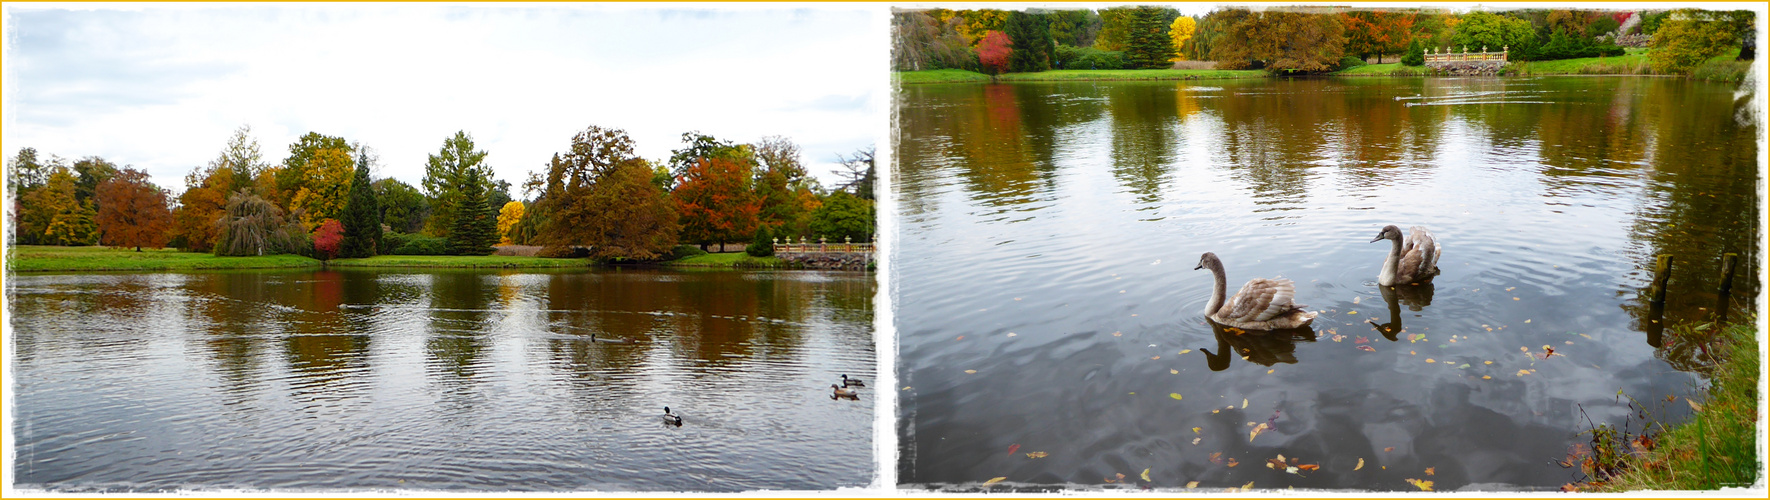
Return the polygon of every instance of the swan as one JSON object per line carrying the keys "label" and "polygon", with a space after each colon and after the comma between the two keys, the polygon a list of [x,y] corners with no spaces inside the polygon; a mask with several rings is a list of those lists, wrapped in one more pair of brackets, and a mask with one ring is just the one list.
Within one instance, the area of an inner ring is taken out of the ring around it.
{"label": "swan", "polygon": [[1394,225],[1387,225],[1372,242],[1388,239],[1393,242],[1392,249],[1384,263],[1378,278],[1378,284],[1382,286],[1395,286],[1401,284],[1419,284],[1428,282],[1440,272],[1436,264],[1441,254],[1441,247],[1433,236],[1423,226],[1412,226],[1404,241],[1399,228]]}
{"label": "swan", "polygon": [[862,379],[855,378],[851,378],[843,374],[841,377],[843,381],[843,387],[849,387],[853,386],[864,387],[866,386]]}
{"label": "swan", "polygon": [[1310,323],[1317,313],[1304,310],[1303,305],[1292,302],[1295,293],[1293,281],[1286,279],[1272,279],[1256,278],[1248,281],[1234,297],[1225,302],[1226,278],[1222,263],[1214,253],[1207,252],[1202,255],[1195,270],[1208,268],[1213,274],[1215,285],[1212,296],[1205,311],[1207,318],[1217,323],[1246,330],[1276,330],[1298,328]]}
{"label": "swan", "polygon": [[858,400],[858,395],[856,391],[851,389],[846,389],[832,383],[831,387],[833,390],[832,399],[843,398]]}
{"label": "swan", "polygon": [[664,423],[669,425],[680,426],[682,425],[682,419],[680,415],[672,414],[670,408],[666,406],[664,409],[664,413],[662,416]]}

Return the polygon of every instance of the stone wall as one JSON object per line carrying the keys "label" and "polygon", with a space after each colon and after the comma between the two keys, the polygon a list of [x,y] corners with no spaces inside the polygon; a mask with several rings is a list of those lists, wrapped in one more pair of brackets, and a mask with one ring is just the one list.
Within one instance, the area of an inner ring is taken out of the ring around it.
{"label": "stone wall", "polygon": [[872,257],[871,253],[833,252],[802,252],[776,254],[781,260],[812,269],[828,269],[865,270]]}
{"label": "stone wall", "polygon": [[1448,62],[1430,62],[1426,64],[1436,71],[1443,74],[1464,76],[1473,75],[1497,75],[1505,65],[1505,61],[1452,61]]}

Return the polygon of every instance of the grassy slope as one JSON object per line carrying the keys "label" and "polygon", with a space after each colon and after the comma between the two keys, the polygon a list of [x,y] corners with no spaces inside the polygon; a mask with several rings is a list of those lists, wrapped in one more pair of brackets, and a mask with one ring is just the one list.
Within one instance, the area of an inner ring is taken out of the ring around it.
{"label": "grassy slope", "polygon": [[1760,360],[1753,320],[1727,327],[1720,333],[1719,346],[1712,349],[1721,358],[1710,378],[1710,389],[1704,401],[1693,401],[1702,408],[1689,421],[1678,424],[1658,436],[1659,441],[1653,451],[1643,456],[1632,456],[1624,460],[1629,465],[1624,473],[1595,486],[1594,491],[1614,492],[1644,490],[1685,490],[1714,489],[1725,486],[1750,486],[1754,480],[1758,464],[1754,437],[1756,433]]}
{"label": "grassy slope", "polygon": [[144,249],[138,253],[131,248],[31,246],[9,245],[8,266],[13,271],[147,271],[215,269],[300,268],[320,267],[320,261],[311,258],[292,255],[254,256],[248,257],[220,257],[206,253],[185,252],[172,249]]}
{"label": "grassy slope", "polygon": [[1345,69],[1331,74],[1338,76],[1426,76],[1430,73],[1426,66],[1406,66],[1399,63],[1385,63],[1383,64],[1371,64]]}
{"label": "grassy slope", "polygon": [[579,268],[588,267],[589,263],[588,259],[571,259],[511,256],[430,256],[408,255],[380,255],[367,258],[345,259],[333,259],[326,264],[330,267],[384,267],[407,268]]}
{"label": "grassy slope", "polygon": [[[1055,70],[1033,73],[1009,73],[998,76],[997,81],[1090,81],[1113,80],[1181,80],[1259,78],[1267,76],[1266,72],[1258,70],[1188,70],[1163,69],[1159,70]],[[950,69],[944,70],[901,72],[896,73],[901,84],[937,83],[988,82],[991,77],[977,72]]]}
{"label": "grassy slope", "polygon": [[727,253],[709,253],[666,262],[662,265],[677,267],[753,268],[758,267],[785,267],[785,263],[777,257],[753,257],[743,252],[729,252]]}
{"label": "grassy slope", "polygon": [[896,72],[894,74],[900,84],[949,83],[989,82],[989,76],[976,72],[954,69]]}
{"label": "grassy slope", "polygon": [[1509,75],[1653,75],[1646,52],[1631,51],[1623,56],[1567,59],[1548,61],[1530,61],[1509,63],[1504,73]]}

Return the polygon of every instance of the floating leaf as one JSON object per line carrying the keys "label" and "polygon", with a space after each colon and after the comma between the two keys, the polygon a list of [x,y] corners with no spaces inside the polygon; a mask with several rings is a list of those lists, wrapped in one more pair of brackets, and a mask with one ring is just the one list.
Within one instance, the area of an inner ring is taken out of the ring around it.
{"label": "floating leaf", "polygon": [[1368,338],[1364,336],[1357,336],[1354,341],[1355,344],[1365,344],[1369,342]]}
{"label": "floating leaf", "polygon": [[956,341],[965,339],[964,338],[964,336],[962,334],[955,339]]}
{"label": "floating leaf", "polygon": [[1431,358],[1429,358],[1425,361],[1428,363],[1436,363],[1435,359]]}
{"label": "floating leaf", "polygon": [[1020,448],[1020,444],[1012,444],[1008,449],[1007,454],[1011,456],[1016,453],[1016,451]]}
{"label": "floating leaf", "polygon": [[996,477],[988,480],[983,483],[985,485],[989,485],[1003,481],[1007,478],[1005,477]]}
{"label": "floating leaf", "polygon": [[1485,380],[1490,380],[1491,378],[1491,376],[1487,375],[1483,375],[1482,379],[1483,378]]}
{"label": "floating leaf", "polygon": [[1332,340],[1335,342],[1342,342],[1345,338],[1346,337],[1343,335],[1336,334],[1332,336]]}
{"label": "floating leaf", "polygon": [[1268,459],[1265,465],[1269,468],[1276,469],[1283,469],[1287,467],[1286,463],[1282,460],[1278,459]]}
{"label": "floating leaf", "polygon": [[1013,332],[1009,332],[1005,335],[1008,337],[1015,337],[1018,335],[1017,334]]}
{"label": "floating leaf", "polygon": [[1188,353],[1192,351],[1191,349],[1185,349],[1180,351],[1179,350],[1178,354],[1184,354]]}
{"label": "floating leaf", "polygon": [[1394,447],[1387,447],[1383,449],[1386,452],[1392,452],[1394,449]]}
{"label": "floating leaf", "polygon": [[1200,427],[1193,427],[1192,430],[1195,434],[1200,434],[1200,432],[1202,428]]}
{"label": "floating leaf", "polygon": [[1250,433],[1250,442],[1259,434],[1271,428],[1265,423],[1261,423],[1253,429]]}
{"label": "floating leaf", "polygon": [[1356,466],[1354,470],[1356,471],[1361,469],[1364,465],[1364,458],[1360,457]]}
{"label": "floating leaf", "polygon": [[1302,464],[1297,466],[1298,469],[1306,471],[1314,471],[1319,469],[1319,464]]}
{"label": "floating leaf", "polygon": [[1373,347],[1366,345],[1359,345],[1358,349],[1369,352],[1377,352]]}
{"label": "floating leaf", "polygon": [[1161,359],[1161,356],[1157,355],[1159,356],[1154,356],[1150,359],[1154,360],[1158,360]]}
{"label": "floating leaf", "polygon": [[1410,478],[1406,479],[1406,481],[1424,491],[1434,491],[1432,487],[1434,482],[1430,481]]}
{"label": "floating leaf", "polygon": [[1116,337],[1122,336],[1122,332],[1120,332],[1114,331],[1112,335]]}
{"label": "floating leaf", "polygon": [[1430,467],[1425,469],[1425,474],[1429,476],[1435,475],[1435,467]]}
{"label": "floating leaf", "polygon": [[1146,468],[1141,475],[1141,479],[1147,482],[1151,481],[1149,474],[1151,469]]}
{"label": "floating leaf", "polygon": [[1228,458],[1224,464],[1228,467],[1236,467],[1240,463],[1234,458]]}
{"label": "floating leaf", "polygon": [[1699,412],[1703,411],[1703,406],[1699,404],[1693,400],[1686,398],[1685,400],[1694,412]]}
{"label": "floating leaf", "polygon": [[1357,313],[1357,311],[1353,310],[1354,311],[1350,311],[1346,314],[1351,315],[1356,315]]}
{"label": "floating leaf", "polygon": [[1049,455],[1047,452],[1039,451],[1034,452],[1030,452],[1025,455],[1031,458],[1043,458]]}
{"label": "floating leaf", "polygon": [[1216,464],[1222,464],[1223,460],[1221,456],[1223,454],[1220,452],[1214,452],[1209,455],[1208,460],[1209,461]]}
{"label": "floating leaf", "polygon": [[1493,361],[1489,360],[1488,361],[1484,361],[1484,364],[1488,365],[1492,365],[1493,363]]}
{"label": "floating leaf", "polygon": [[1172,393],[1171,392],[1170,397],[1176,400],[1180,400],[1182,399],[1182,395],[1178,393]]}
{"label": "floating leaf", "polygon": [[1252,480],[1244,485],[1240,488],[1243,491],[1250,491],[1254,483]]}
{"label": "floating leaf", "polygon": [[1172,374],[1178,374],[1178,370],[1176,369],[1171,369],[1170,372]]}
{"label": "floating leaf", "polygon": [[1196,488],[1199,483],[1198,481],[1188,481],[1190,482],[1186,483],[1186,488]]}
{"label": "floating leaf", "polygon": [[1241,408],[1245,408],[1247,407],[1249,403],[1248,399],[1244,398],[1244,399],[1241,405]]}
{"label": "floating leaf", "polygon": [[1521,377],[1529,374],[1531,372],[1527,369],[1522,369],[1517,372],[1516,371],[1516,376]]}
{"label": "floating leaf", "polygon": [[1192,440],[1192,444],[1195,445],[1199,444],[1202,439],[1203,438],[1196,437]]}
{"label": "floating leaf", "polygon": [[1472,366],[1468,363],[1462,363],[1456,368],[1461,369],[1466,369]]}
{"label": "floating leaf", "polygon": [[973,369],[968,369],[970,370],[965,370],[965,373],[969,374],[973,374],[977,373],[977,370]]}

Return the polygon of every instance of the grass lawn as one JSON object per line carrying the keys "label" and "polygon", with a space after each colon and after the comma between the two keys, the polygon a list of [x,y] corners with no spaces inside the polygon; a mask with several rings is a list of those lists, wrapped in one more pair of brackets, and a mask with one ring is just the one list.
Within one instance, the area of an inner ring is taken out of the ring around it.
{"label": "grass lawn", "polygon": [[527,256],[432,256],[410,255],[380,255],[368,258],[336,259],[327,262],[327,267],[395,268],[587,268],[591,262],[587,259],[547,258]]}
{"label": "grass lawn", "polygon": [[1078,81],[1101,80],[1187,80],[1220,79],[1263,78],[1270,75],[1262,70],[1169,69],[1157,69],[1153,70],[1055,70],[1033,73],[1010,73],[998,76],[1000,81]]}
{"label": "grass lawn", "polygon": [[15,245],[8,247],[7,266],[14,271],[143,271],[283,268],[317,268],[322,265],[317,259],[294,255],[281,255],[238,257],[222,257],[207,253],[186,252],[173,249],[147,249],[137,252],[132,248],[35,246]]}
{"label": "grass lawn", "polygon": [[1337,76],[1428,76],[1431,70],[1425,66],[1406,66],[1398,63],[1369,64],[1331,73]]}
{"label": "grass lawn", "polygon": [[990,81],[990,76],[966,70],[952,69],[897,72],[893,73],[900,84],[950,83],[985,83]]}
{"label": "grass lawn", "polygon": [[[1625,468],[1620,474],[1589,485],[1581,491],[1615,492],[1645,490],[1712,490],[1724,487],[1748,487],[1757,479],[1758,459],[1754,436],[1759,419],[1758,402],[1760,359],[1754,318],[1748,317],[1715,333],[1709,352],[1718,360],[1709,376],[1710,388],[1705,395],[1690,399],[1688,403],[1695,412],[1688,421],[1676,424],[1657,435],[1652,451],[1639,455],[1625,451],[1618,453]],[[1694,329],[1679,327],[1676,335],[1709,335]],[[1625,443],[1617,447],[1627,451],[1633,446]]]}
{"label": "grass lawn", "polygon": [[1521,76],[1542,75],[1645,75],[1653,74],[1645,51],[1631,51],[1625,55],[1613,57],[1581,58],[1546,61],[1534,61],[1512,62],[1507,64],[1504,74]]}
{"label": "grass lawn", "polygon": [[676,260],[664,262],[663,265],[675,267],[735,268],[764,268],[787,267],[786,263],[777,257],[753,257],[743,252],[728,252],[724,253],[712,253],[688,257]]}

